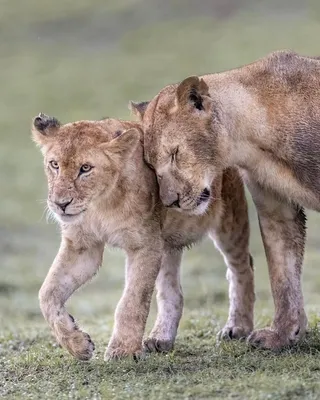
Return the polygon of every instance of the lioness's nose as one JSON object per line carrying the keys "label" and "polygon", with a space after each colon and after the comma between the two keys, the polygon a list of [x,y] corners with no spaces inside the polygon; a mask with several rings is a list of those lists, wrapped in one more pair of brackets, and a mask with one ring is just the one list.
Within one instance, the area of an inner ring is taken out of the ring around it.
{"label": "lioness's nose", "polygon": [[56,200],[55,204],[60,208],[61,208],[62,211],[65,212],[66,208],[73,200],[73,197],[72,199],[64,202],[57,202]]}
{"label": "lioness's nose", "polygon": [[166,207],[175,208],[173,207],[180,208],[180,201],[179,194],[174,195],[176,196],[171,196],[171,198],[167,198],[165,202],[164,200],[164,204]]}
{"label": "lioness's nose", "polygon": [[175,207],[180,208],[180,206],[179,197],[178,199],[173,202],[173,203],[168,206],[169,207]]}

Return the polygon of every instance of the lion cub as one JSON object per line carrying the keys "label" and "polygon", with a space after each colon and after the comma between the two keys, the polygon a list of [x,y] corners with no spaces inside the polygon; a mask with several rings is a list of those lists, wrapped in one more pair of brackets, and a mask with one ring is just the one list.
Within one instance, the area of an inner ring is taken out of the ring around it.
{"label": "lion cub", "polygon": [[[224,257],[228,269],[230,308],[228,321],[219,335],[223,337],[238,338],[247,336],[253,328],[254,282],[252,263],[248,248],[249,228],[246,201],[242,182],[236,170],[231,168],[213,182],[211,194],[202,193],[198,200],[198,207],[206,205],[207,211],[204,215],[185,215],[173,209],[165,208],[159,200],[157,180],[155,174],[143,161],[142,132],[138,123],[107,119],[100,121],[80,121],[63,125],[55,118],[41,114],[34,119],[32,128],[33,138],[42,150],[48,183],[48,207],[60,223],[62,236],[60,249],[39,292],[40,307],[59,343],[78,359],[89,360],[95,349],[89,335],[80,330],[74,319],[65,309],[65,304],[72,293],[93,277],[101,264],[105,244],[122,248],[126,253],[126,281],[124,291],[115,313],[115,325],[105,356],[106,360],[130,355],[137,356],[144,349],[150,351],[168,351],[173,347],[183,307],[183,298],[180,283],[179,271],[183,248],[197,242],[208,233]],[[142,342],[153,290],[156,283],[158,313],[155,325],[147,339]]]}

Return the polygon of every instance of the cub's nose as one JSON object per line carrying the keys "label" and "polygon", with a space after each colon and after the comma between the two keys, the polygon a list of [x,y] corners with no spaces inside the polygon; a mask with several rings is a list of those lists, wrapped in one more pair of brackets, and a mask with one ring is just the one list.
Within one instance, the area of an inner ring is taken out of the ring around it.
{"label": "cub's nose", "polygon": [[72,199],[67,201],[61,202],[59,202],[55,201],[55,203],[64,213],[68,205],[70,205],[73,200],[73,197]]}

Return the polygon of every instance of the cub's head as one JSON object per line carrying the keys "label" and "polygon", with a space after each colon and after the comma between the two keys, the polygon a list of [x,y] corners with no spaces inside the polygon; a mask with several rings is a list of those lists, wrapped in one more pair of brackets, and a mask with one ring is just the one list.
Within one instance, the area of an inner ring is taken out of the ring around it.
{"label": "cub's head", "polygon": [[138,124],[110,119],[98,121],[80,121],[63,125],[55,118],[41,113],[33,119],[32,132],[34,141],[39,145],[44,156],[44,165],[48,183],[48,206],[60,222],[69,223],[76,221],[86,213],[94,208],[101,199],[105,201],[112,198],[112,193],[117,184],[120,175],[127,161],[129,162],[133,152],[139,144],[141,132]]}
{"label": "cub's head", "polygon": [[145,160],[155,169],[159,183],[161,199],[164,205],[192,214],[201,214],[206,211],[211,200],[215,197],[214,188],[212,184],[214,180],[222,171],[222,163],[218,155],[217,130],[213,126],[219,124],[218,118],[214,119],[214,111],[213,101],[208,92],[208,87],[205,82],[197,77],[190,77],[178,85],[170,85],[163,89],[151,102],[131,103],[131,109],[139,118],[142,122],[144,133],[144,150]]}

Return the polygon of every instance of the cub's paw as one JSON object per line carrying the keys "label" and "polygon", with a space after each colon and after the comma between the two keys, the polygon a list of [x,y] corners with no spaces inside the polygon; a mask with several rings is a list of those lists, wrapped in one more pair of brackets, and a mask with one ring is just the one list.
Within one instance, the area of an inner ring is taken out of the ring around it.
{"label": "cub's paw", "polygon": [[91,359],[94,351],[95,350],[95,346],[88,334],[79,330],[76,330],[69,335],[62,338],[60,342],[73,356],[82,361],[87,361]]}
{"label": "cub's paw", "polygon": [[264,349],[274,350],[276,351],[286,347],[292,346],[298,342],[300,338],[299,329],[292,335],[285,334],[281,334],[275,330],[270,328],[265,328],[263,329],[257,330],[251,333],[247,340],[248,344],[252,345],[254,347]]}
{"label": "cub's paw", "polygon": [[243,340],[248,337],[252,330],[252,328],[247,327],[243,326],[239,326],[230,324],[226,324],[226,326],[217,334],[218,340]]}
{"label": "cub's paw", "polygon": [[174,345],[174,341],[170,340],[163,340],[152,337],[149,337],[143,341],[143,347],[145,351],[150,353],[153,352],[157,352],[166,353],[172,350],[173,350]]}

